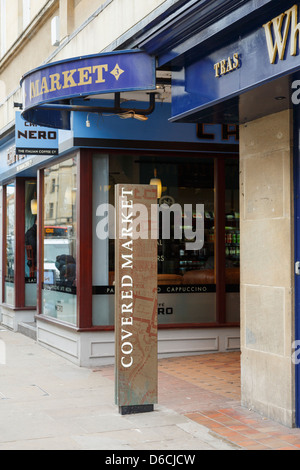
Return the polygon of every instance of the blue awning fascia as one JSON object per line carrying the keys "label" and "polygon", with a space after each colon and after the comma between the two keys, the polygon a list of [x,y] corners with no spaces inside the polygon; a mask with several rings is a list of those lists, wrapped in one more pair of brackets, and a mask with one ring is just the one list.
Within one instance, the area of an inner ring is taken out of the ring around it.
{"label": "blue awning fascia", "polygon": [[[233,37],[234,34],[238,36],[240,32],[244,33],[252,27],[254,22],[260,21],[263,25],[264,18],[269,18],[271,14],[278,6],[282,6],[282,0],[192,0],[182,6],[169,17],[162,19],[160,24],[154,25],[152,29],[140,36],[130,43],[130,47],[138,47],[150,54],[156,55],[158,68],[168,65],[171,67],[180,66],[188,59],[192,60],[194,56],[198,57],[207,53],[207,48],[213,48],[217,43],[221,44]],[[294,0],[286,0],[286,4],[294,5]]]}

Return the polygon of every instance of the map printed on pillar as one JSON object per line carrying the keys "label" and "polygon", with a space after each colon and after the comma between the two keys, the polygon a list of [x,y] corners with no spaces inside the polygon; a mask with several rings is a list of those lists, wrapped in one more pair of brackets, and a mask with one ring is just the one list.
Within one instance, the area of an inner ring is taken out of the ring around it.
{"label": "map printed on pillar", "polygon": [[[157,401],[157,240],[151,236],[151,224],[156,223],[156,216],[151,213],[151,206],[157,204],[157,189],[152,185],[116,185],[116,194],[117,222],[116,226],[115,289],[116,371],[116,402],[121,414],[153,411],[153,406]],[[137,236],[137,226],[140,236]]]}

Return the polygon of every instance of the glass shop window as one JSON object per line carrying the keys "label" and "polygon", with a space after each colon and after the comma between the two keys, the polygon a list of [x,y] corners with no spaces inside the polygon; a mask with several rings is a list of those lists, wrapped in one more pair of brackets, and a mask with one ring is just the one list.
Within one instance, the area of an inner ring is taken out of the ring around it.
{"label": "glass shop window", "polygon": [[[180,206],[182,217],[180,225],[175,226],[179,219],[171,213],[170,222],[170,238],[165,236],[167,232],[163,235],[162,228],[162,217],[160,213],[160,235],[158,239],[158,285],[207,284],[215,284],[214,267],[215,250],[214,245],[214,163],[213,159],[205,159],[201,160],[185,158],[138,158],[114,156],[110,158],[109,203],[114,204],[114,185],[119,183],[152,184],[154,179],[159,188],[157,204],[171,206],[176,204]],[[197,212],[197,204],[204,204],[204,244],[202,248],[194,250],[187,249],[188,235],[196,231],[197,217],[202,217],[201,212]],[[109,259],[110,271],[110,284],[113,280],[114,260],[114,244],[112,239],[110,243]],[[187,210],[188,206],[192,206],[192,215]]]}
{"label": "glass shop window", "polygon": [[[240,221],[239,198],[239,168],[237,160],[227,160],[225,168],[226,191],[225,200],[225,239],[226,269],[227,273],[226,280],[226,284],[239,284],[240,281],[239,276],[239,269],[234,269],[240,267]],[[230,276],[231,272],[236,272],[236,276]]]}
{"label": "glass shop window", "polygon": [[25,184],[25,306],[36,306],[37,298],[37,186],[36,181],[26,181]]}
{"label": "glass shop window", "polygon": [[239,162],[235,159],[227,159],[225,167],[225,180],[226,184],[225,203],[225,269],[226,291],[226,322],[240,322],[240,215],[239,192]]}
{"label": "glass shop window", "polygon": [[76,239],[77,231],[76,208],[76,187],[77,161],[75,157],[56,164],[44,170],[44,209],[43,240],[43,273],[42,296],[42,314],[76,325],[77,318],[76,277]]}
{"label": "glass shop window", "polygon": [[14,306],[15,291],[15,287],[14,285],[15,281],[14,277],[15,275],[15,183],[12,183],[6,186],[6,249],[5,256],[6,260],[5,267],[5,278],[4,299],[5,303]]}
{"label": "glass shop window", "polygon": [[[157,184],[160,189],[157,201],[158,206],[165,204],[170,207],[177,204],[181,209],[180,220],[171,214],[170,223],[170,237],[164,237],[161,232],[157,241],[158,249],[158,324],[211,323],[216,322],[216,306],[214,220],[215,191],[214,186],[214,159],[180,158],[122,155],[103,155],[94,155],[93,168],[94,233],[93,250],[93,325],[114,325],[114,283],[115,279],[114,266],[114,248],[115,242],[113,238],[101,239],[96,235],[107,215],[99,209],[105,205],[114,206],[115,185],[127,183],[132,184]],[[189,250],[185,244],[192,240],[186,236],[195,231],[198,217],[204,218],[204,245],[199,249]],[[204,205],[204,212],[197,212],[197,204]],[[192,213],[187,216],[186,206],[192,206]],[[175,234],[175,228],[181,230],[180,237],[178,230]],[[114,217],[109,217],[110,223]]]}

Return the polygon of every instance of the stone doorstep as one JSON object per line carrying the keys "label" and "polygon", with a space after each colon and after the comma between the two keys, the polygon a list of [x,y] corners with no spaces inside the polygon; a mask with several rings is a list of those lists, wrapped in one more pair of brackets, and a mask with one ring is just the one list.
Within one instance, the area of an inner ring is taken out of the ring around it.
{"label": "stone doorstep", "polygon": [[22,322],[18,324],[18,332],[35,340],[37,339],[37,333],[36,324],[35,322],[31,322],[25,323],[27,322]]}

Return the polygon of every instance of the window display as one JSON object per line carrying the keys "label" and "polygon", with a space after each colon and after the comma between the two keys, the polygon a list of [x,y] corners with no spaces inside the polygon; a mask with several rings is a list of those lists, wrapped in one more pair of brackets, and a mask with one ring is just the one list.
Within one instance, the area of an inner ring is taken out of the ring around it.
{"label": "window display", "polygon": [[[94,155],[93,188],[94,239],[93,244],[93,253],[98,255],[93,257],[93,326],[108,326],[114,324],[114,238],[100,239],[96,235],[99,226],[106,216],[111,223],[113,216],[99,210],[104,204],[114,206],[114,188],[117,183],[148,184],[156,184],[160,190],[157,202],[160,208],[164,205],[171,207],[178,204],[181,209],[181,220],[171,213],[171,227],[170,236],[166,238],[162,233],[162,219],[160,225],[160,233],[157,240],[158,254],[158,320],[160,325],[181,325],[212,324],[217,322],[216,307],[216,245],[215,228],[216,224],[215,203],[215,158],[138,156],[114,154],[110,155]],[[226,250],[226,267],[228,287],[226,298],[229,313],[227,321],[239,321],[239,229],[238,183],[236,187],[236,174],[238,177],[238,161],[232,159],[226,171],[226,239],[224,243]],[[204,218],[204,245],[199,249],[187,250],[187,239],[185,235],[188,230],[195,232],[197,218]],[[190,219],[185,211],[189,204],[192,208],[192,215]],[[204,213],[197,211],[197,204],[204,204]],[[178,237],[178,227],[181,231],[182,236]],[[230,177],[234,179],[234,184],[230,181]]]}
{"label": "window display", "polygon": [[[161,195],[157,202],[159,206],[166,205],[171,206],[180,205],[182,217],[180,223],[171,212],[171,228],[169,238],[162,237],[162,217],[160,213],[160,235],[158,239],[158,284],[185,284],[185,281],[199,283],[207,283],[208,277],[200,274],[205,270],[210,269],[214,270],[214,242],[210,232],[213,228],[214,198],[214,159],[177,158],[141,157],[134,158],[130,156],[110,156],[109,203],[114,204],[114,184],[129,182],[137,184],[149,184],[153,179],[154,173],[161,183]],[[187,240],[185,235],[188,230],[195,232],[196,219],[203,216],[196,212],[196,204],[205,204],[205,244],[200,250],[186,250],[186,244]],[[110,243],[110,271],[114,270],[114,254],[113,243]],[[193,207],[192,220],[185,212],[185,208],[189,205]],[[178,228],[182,235],[181,239],[177,236]],[[211,281],[214,281],[213,271]],[[193,274],[187,274],[192,270]]]}
{"label": "window display", "polygon": [[225,200],[225,268],[226,294],[226,322],[239,322],[240,314],[239,302],[240,298],[239,290],[240,278],[240,220],[239,197],[239,170],[238,161],[231,159],[227,159],[225,167],[225,181],[226,185]]}
{"label": "window display", "polygon": [[43,273],[42,296],[42,314],[76,325],[77,314],[76,303],[76,236],[77,232],[76,215],[77,165],[74,157],[44,170],[44,215],[43,238]]}
{"label": "window display", "polygon": [[[91,169],[92,183],[92,259],[92,316],[91,327],[114,327],[114,263],[114,193],[116,184],[156,184],[160,190],[156,201],[159,212],[163,207],[171,209],[168,237],[161,219],[157,241],[158,270],[157,274],[158,296],[158,323],[162,326],[187,326],[215,325],[239,322],[239,219],[238,160],[226,158],[223,173],[222,192],[216,188],[216,158],[189,156],[183,157],[112,153],[94,153]],[[77,218],[76,192],[77,188],[77,170],[76,157],[44,169],[44,187],[43,236],[42,313],[63,322],[77,325]],[[202,244],[192,246],[199,220],[203,221]],[[226,311],[222,317],[218,315],[217,306],[220,290],[223,294]],[[222,194],[222,205],[216,204],[216,193]],[[222,281],[217,273],[225,271]],[[176,205],[180,212],[171,212]]]}
{"label": "window display", "polygon": [[37,186],[36,181],[26,181],[25,184],[25,306],[36,306],[37,298]]}

